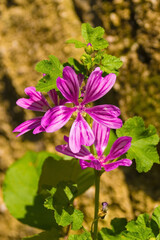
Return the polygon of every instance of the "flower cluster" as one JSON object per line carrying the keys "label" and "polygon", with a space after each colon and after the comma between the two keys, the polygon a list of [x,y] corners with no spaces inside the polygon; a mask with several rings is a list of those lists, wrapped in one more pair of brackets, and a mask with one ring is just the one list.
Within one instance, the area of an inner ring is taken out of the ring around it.
{"label": "flower cluster", "polygon": [[[104,77],[102,77],[102,70],[98,67],[91,73],[86,83],[82,74],[77,75],[74,69],[67,65],[63,70],[63,78],[57,77],[57,86],[64,98],[61,100],[54,89],[48,92],[49,97],[55,105],[52,108],[45,97],[33,87],[29,87],[25,89],[25,93],[29,96],[30,99],[22,98],[17,101],[17,105],[29,110],[44,112],[44,115],[24,122],[14,129],[14,132],[19,132],[18,136],[19,136],[33,129],[33,135],[44,131],[49,132],[55,132],[64,126],[71,118],[75,118],[70,131],[69,137],[64,137],[67,144],[58,146],[57,145],[56,150],[64,154],[80,159],[80,164],[82,169],[89,167],[94,168],[97,170],[105,169],[106,172],[114,169],[121,165],[126,166],[130,166],[132,162],[128,159],[124,159],[116,161],[120,156],[127,152],[131,144],[131,137],[122,137],[117,139],[113,145],[108,155],[104,156],[103,154],[108,142],[110,129],[117,129],[122,127],[122,121],[119,117],[120,113],[120,109],[114,105],[106,104],[94,106],[89,104],[104,96],[113,86],[116,80],[116,74],[111,73]],[[90,146],[94,144],[97,153],[96,156],[89,152],[84,146]],[[93,120],[92,129],[89,123]],[[86,119],[90,119],[91,121],[87,123]],[[64,104],[68,103],[67,106]]]}

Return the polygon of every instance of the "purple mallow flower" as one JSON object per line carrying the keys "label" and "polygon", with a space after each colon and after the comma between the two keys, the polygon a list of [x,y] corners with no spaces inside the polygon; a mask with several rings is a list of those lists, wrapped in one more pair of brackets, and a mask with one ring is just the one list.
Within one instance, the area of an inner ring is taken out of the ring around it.
{"label": "purple mallow flower", "polygon": [[[48,102],[43,95],[43,94],[37,91],[36,91],[35,87],[29,87],[25,89],[25,93],[29,96],[29,99],[23,98],[20,99],[15,103],[19,106],[23,108],[35,111],[45,112],[49,109],[51,108]],[[43,116],[40,116],[26,121],[21,124],[14,129],[13,132],[19,132],[19,135],[18,133],[17,137],[33,129],[33,134],[36,134],[45,131],[45,130],[41,125],[41,121]],[[59,99],[59,98],[56,91],[53,89],[48,92],[48,94],[50,98],[54,104],[56,106],[65,104],[68,101],[65,99]]]}
{"label": "purple mallow flower", "polygon": [[122,125],[122,120],[117,117],[121,114],[119,108],[113,105],[105,104],[92,107],[88,107],[88,102],[93,102],[102,97],[112,88],[114,84],[116,79],[116,75],[111,73],[105,77],[102,77],[102,72],[98,66],[90,75],[86,84],[85,89],[83,100],[79,101],[80,89],[80,82],[77,75],[71,67],[67,66],[63,68],[63,78],[57,77],[57,86],[60,91],[65,98],[76,106],[72,107],[62,106],[55,107],[48,110],[42,119],[41,123],[46,132],[52,132],[56,131],[64,126],[68,122],[74,112],[76,119],[72,125],[69,137],[69,145],[72,152],[77,153],[81,149],[81,145],[89,146],[93,144],[94,140],[95,140],[94,135],[89,125],[84,118],[86,113],[90,115],[92,119],[101,124],[107,127],[114,129],[120,128]]}
{"label": "purple mallow flower", "polygon": [[68,142],[68,138],[65,136],[64,138],[67,143],[68,144],[56,146],[56,150],[59,152],[72,157],[80,159],[80,165],[82,169],[84,169],[88,167],[93,168],[97,170],[101,170],[103,167],[106,172],[113,170],[119,166],[130,166],[133,162],[129,159],[124,158],[126,159],[117,160],[120,156],[126,153],[130,147],[132,138],[127,136],[124,136],[117,139],[113,144],[108,155],[104,157],[104,151],[107,146],[109,138],[110,133],[110,129],[94,121],[92,129],[95,137],[95,141],[94,143],[96,150],[97,154],[96,156],[89,152],[83,145],[78,153],[73,153],[70,148]]}

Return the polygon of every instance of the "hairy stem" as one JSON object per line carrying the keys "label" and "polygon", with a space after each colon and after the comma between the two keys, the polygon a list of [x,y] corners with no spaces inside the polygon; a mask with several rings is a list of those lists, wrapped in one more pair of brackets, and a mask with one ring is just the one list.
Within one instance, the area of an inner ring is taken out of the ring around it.
{"label": "hairy stem", "polygon": [[95,170],[95,204],[94,219],[94,229],[93,236],[93,240],[97,240],[98,226],[98,218],[99,202],[99,196],[100,180],[100,171]]}

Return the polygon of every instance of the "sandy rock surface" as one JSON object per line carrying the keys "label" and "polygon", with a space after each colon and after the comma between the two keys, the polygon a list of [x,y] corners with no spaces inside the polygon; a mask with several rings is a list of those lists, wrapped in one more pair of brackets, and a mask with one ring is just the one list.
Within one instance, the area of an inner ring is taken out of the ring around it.
{"label": "sandy rock surface", "polygon": [[[15,104],[17,99],[25,96],[24,92],[24,88],[30,86],[35,86],[41,77],[34,69],[36,63],[52,54],[56,56],[63,62],[69,57],[79,57],[82,52],[79,50],[74,51],[73,46],[64,44],[67,39],[74,38],[80,39],[80,27],[82,22],[89,22],[94,26],[102,25],[106,31],[106,39],[110,42],[109,53],[121,58],[124,63],[117,81],[113,90],[104,100],[119,105],[121,109],[122,115],[124,120],[135,115],[141,115],[145,120],[145,124],[154,124],[159,132],[160,126],[160,96],[159,92],[160,86],[159,76],[160,70],[160,53],[158,50],[160,46],[160,8],[158,1],[150,0],[146,1],[138,0],[132,0],[128,1],[122,0],[105,1],[83,0],[37,0],[33,1],[27,0],[1,0],[0,5],[0,16],[1,20],[0,29],[1,34],[0,41],[0,144],[0,187],[2,185],[7,168],[28,150],[32,150],[39,151],[43,150],[54,151],[54,145],[63,143],[62,136],[67,132],[67,128],[53,134],[41,134],[34,137],[31,132],[19,138],[11,132],[15,127],[22,122],[35,116],[35,113],[22,109]],[[109,211],[106,219],[101,222],[101,226],[108,226],[111,219],[115,217],[125,217],[129,220],[146,211],[150,214],[156,206],[160,204],[159,175],[160,168],[156,166],[147,174],[138,174],[135,170],[134,164],[131,168],[119,169],[103,174],[101,185],[101,192],[100,201],[107,201],[109,204]],[[20,223],[11,216],[5,206],[2,195],[2,190],[0,190],[0,240],[18,240],[24,236],[31,235],[39,231]],[[77,207],[83,210],[88,215],[85,219],[85,225],[89,229],[93,215],[94,186],[76,200]]]}

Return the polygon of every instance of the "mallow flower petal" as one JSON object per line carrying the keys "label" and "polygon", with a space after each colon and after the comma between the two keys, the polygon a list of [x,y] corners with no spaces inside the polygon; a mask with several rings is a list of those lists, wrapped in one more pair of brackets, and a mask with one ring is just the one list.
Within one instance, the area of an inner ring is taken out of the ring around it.
{"label": "mallow flower petal", "polygon": [[120,114],[120,109],[117,107],[113,105],[109,105],[105,104],[106,105],[98,105],[91,108],[86,108],[85,111],[87,113],[97,122],[109,128],[113,129],[117,129],[122,127],[122,120],[118,118],[117,118]]}
{"label": "mallow flower petal", "polygon": [[27,132],[31,130],[41,126],[41,121],[42,117],[37,117],[26,121],[22,123],[13,130],[13,132],[19,132],[19,135],[18,133],[17,137],[22,135]]}
{"label": "mallow flower petal", "polygon": [[116,75],[112,73],[111,73],[104,77],[102,77],[102,72],[98,66],[90,75],[87,82],[86,86],[86,90],[84,96],[84,98],[82,104],[86,104],[90,102],[96,101],[98,99],[102,97],[108,92],[110,91],[110,90],[113,86],[116,80]]}
{"label": "mallow flower petal", "polygon": [[69,145],[72,152],[75,153],[79,152],[81,148],[81,145],[89,146],[93,144],[94,140],[95,140],[94,135],[89,125],[86,121],[81,115],[79,112],[76,119],[73,123],[70,131],[69,140]]}
{"label": "mallow flower petal", "polygon": [[132,138],[127,136],[123,136],[119,138],[113,143],[113,144],[110,150],[110,153],[106,157],[104,161],[104,162],[115,159],[126,153],[129,149],[131,145]]}
{"label": "mallow flower petal", "polygon": [[56,106],[60,105],[58,103],[58,95],[55,89],[53,89],[51,90],[47,93],[51,100],[54,104]]}
{"label": "mallow flower petal", "polygon": [[97,154],[99,156],[101,156],[102,155],[104,151],[107,146],[109,138],[110,132],[110,128],[107,127],[94,121],[93,120],[92,130],[94,134],[95,138],[95,140],[94,144],[96,148]]}
{"label": "mallow flower petal", "polygon": [[23,98],[19,98],[21,99],[17,100],[16,104],[21,107],[27,109],[31,110],[36,111],[46,112],[50,107],[50,106],[44,96],[39,92],[38,93],[34,87],[29,87],[25,89],[25,93],[30,97],[29,99]]}
{"label": "mallow flower petal", "polygon": [[120,166],[130,166],[132,163],[133,162],[129,159],[124,159],[111,163],[107,163],[109,164],[103,165],[103,166],[105,170],[106,172],[107,170],[107,172],[115,169]]}
{"label": "mallow flower petal", "polygon": [[26,95],[28,95],[32,101],[33,100],[34,102],[38,102],[49,108],[50,108],[50,106],[46,99],[41,92],[36,91],[36,88],[34,87],[27,87],[25,90]]}
{"label": "mallow flower petal", "polygon": [[71,67],[67,66],[63,68],[63,78],[58,77],[57,80],[57,86],[60,91],[65,98],[70,101],[76,104],[76,105],[78,104],[79,92],[79,83],[77,75],[73,69]]}
{"label": "mallow flower petal", "polygon": [[93,160],[95,161],[88,162],[84,160],[80,160],[79,162],[82,169],[84,169],[88,167],[93,168],[97,170],[101,170],[101,165],[99,161],[97,160]]}
{"label": "mallow flower petal", "polygon": [[69,108],[65,106],[61,105],[62,106],[57,106],[50,109],[46,112],[42,119],[41,124],[43,128],[44,128],[46,132],[54,132],[58,130],[64,126],[69,120],[72,114],[75,110],[74,108]]}
{"label": "mallow flower petal", "polygon": [[[77,153],[73,153],[70,148],[69,145],[70,144],[65,144],[63,145],[59,145],[54,148],[59,152],[64,154],[78,159],[89,160],[95,160],[95,157],[83,146],[81,146],[81,148],[79,152]],[[64,138],[67,142],[68,143],[69,140],[70,139],[65,136]]]}

